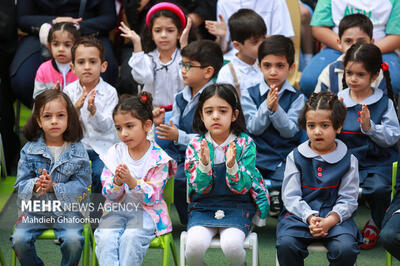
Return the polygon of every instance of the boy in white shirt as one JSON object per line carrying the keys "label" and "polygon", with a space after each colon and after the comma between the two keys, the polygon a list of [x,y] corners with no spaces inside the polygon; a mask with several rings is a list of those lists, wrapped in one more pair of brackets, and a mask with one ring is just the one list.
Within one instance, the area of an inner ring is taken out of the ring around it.
{"label": "boy in white shirt", "polygon": [[240,9],[230,17],[228,23],[233,47],[238,51],[234,56],[230,63],[226,64],[220,71],[217,79],[217,83],[228,83],[234,86],[238,92],[253,86],[257,85],[263,76],[257,64],[258,48],[265,36],[267,30],[263,18],[254,11],[249,9]]}
{"label": "boy in white shirt", "polygon": [[115,88],[103,80],[100,76],[107,68],[107,61],[105,61],[105,51],[101,41],[91,36],[85,36],[78,40],[74,45],[72,49],[72,61],[71,68],[78,77],[78,80],[68,85],[64,90],[74,104],[84,128],[84,137],[82,141],[86,148],[90,159],[92,163],[92,184],[91,189],[92,193],[100,193],[102,188],[100,178],[104,165],[98,155],[104,153],[116,142],[116,133],[112,116],[113,109],[118,104],[118,96]]}

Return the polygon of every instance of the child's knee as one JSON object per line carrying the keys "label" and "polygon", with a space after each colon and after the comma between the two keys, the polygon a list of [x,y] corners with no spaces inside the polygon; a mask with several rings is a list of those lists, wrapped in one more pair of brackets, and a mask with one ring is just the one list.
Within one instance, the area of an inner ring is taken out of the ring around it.
{"label": "child's knee", "polygon": [[23,246],[27,245],[29,243],[33,242],[32,235],[27,233],[25,230],[15,230],[13,234],[10,239],[11,239],[13,247],[17,248]]}
{"label": "child's knee", "polygon": [[333,259],[336,259],[342,261],[351,261],[355,260],[359,252],[359,248],[357,243],[353,241],[344,241],[330,247],[329,253],[330,253]]}
{"label": "child's knee", "polygon": [[81,233],[80,230],[74,230],[68,229],[60,235],[59,240],[60,240],[62,244],[61,243],[62,246],[72,250],[73,249],[79,249],[83,246],[84,240],[84,238]]}

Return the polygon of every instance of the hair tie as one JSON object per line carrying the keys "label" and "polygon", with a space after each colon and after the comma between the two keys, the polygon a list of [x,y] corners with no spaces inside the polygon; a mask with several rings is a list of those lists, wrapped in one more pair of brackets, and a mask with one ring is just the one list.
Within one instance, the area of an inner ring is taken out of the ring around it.
{"label": "hair tie", "polygon": [[144,103],[146,103],[148,99],[146,95],[141,95],[140,97],[142,101],[142,103],[146,104]]}
{"label": "hair tie", "polygon": [[182,27],[182,29],[184,29],[186,25],[186,18],[184,13],[177,5],[167,2],[162,2],[153,6],[148,12],[146,16],[146,25],[150,30],[150,21],[153,14],[158,11],[163,10],[168,10],[176,14],[178,17],[181,23]]}
{"label": "hair tie", "polygon": [[385,71],[389,70],[389,66],[388,63],[384,62],[381,64],[381,67],[384,72]]}

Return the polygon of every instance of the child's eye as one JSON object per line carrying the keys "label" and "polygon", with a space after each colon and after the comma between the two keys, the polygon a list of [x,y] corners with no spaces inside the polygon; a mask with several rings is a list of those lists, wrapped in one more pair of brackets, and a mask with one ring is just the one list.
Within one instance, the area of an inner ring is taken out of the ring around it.
{"label": "child's eye", "polygon": [[51,116],[48,114],[43,115],[44,118],[49,118]]}
{"label": "child's eye", "polygon": [[62,117],[66,116],[64,115],[66,114],[60,114],[57,116]]}
{"label": "child's eye", "polygon": [[220,110],[221,114],[222,112],[223,114],[227,112],[226,110]]}
{"label": "child's eye", "polygon": [[313,124],[308,124],[307,127],[311,129],[315,127]]}
{"label": "child's eye", "polygon": [[271,64],[267,63],[265,63],[262,65],[266,68],[270,68],[271,66]]}
{"label": "child's eye", "polygon": [[121,127],[115,127],[117,131],[121,131]]}
{"label": "child's eye", "polygon": [[210,114],[213,112],[209,110],[205,112],[207,113],[206,114],[210,115]]}
{"label": "child's eye", "polygon": [[329,124],[323,124],[322,127],[324,128],[328,128],[329,126]]}
{"label": "child's eye", "polygon": [[354,73],[351,71],[346,71],[346,75],[352,75]]}
{"label": "child's eye", "polygon": [[96,64],[96,60],[91,60],[90,63],[92,64]]}
{"label": "child's eye", "polygon": [[127,125],[127,128],[130,129],[134,127],[134,125]]}
{"label": "child's eye", "polygon": [[278,63],[278,68],[282,69],[282,67],[283,69],[285,65],[281,63],[279,65]]}

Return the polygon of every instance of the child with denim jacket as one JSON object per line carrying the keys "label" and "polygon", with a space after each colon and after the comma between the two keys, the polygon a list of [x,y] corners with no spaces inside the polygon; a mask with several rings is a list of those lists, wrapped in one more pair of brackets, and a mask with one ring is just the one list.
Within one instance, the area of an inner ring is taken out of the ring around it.
{"label": "child with denim jacket", "polygon": [[[24,129],[24,135],[28,141],[21,151],[16,182],[14,186],[18,192],[18,208],[36,200],[55,206],[55,202],[59,203],[60,207],[46,208],[44,204],[39,211],[22,208],[23,213],[18,219],[12,238],[12,245],[21,265],[43,265],[42,261],[36,254],[34,244],[35,240],[47,229],[53,229],[59,242],[62,255],[61,265],[78,265],[84,241],[82,234],[83,227],[82,223],[69,221],[75,221],[82,218],[78,211],[66,211],[66,206],[76,204],[76,198],[86,192],[88,187],[91,183],[89,158],[83,145],[80,141],[83,135],[78,116],[73,105],[67,95],[57,90],[47,90],[38,96],[35,100],[33,112]],[[44,223],[40,222],[40,218],[49,222]]]}
{"label": "child with denim jacket", "polygon": [[95,251],[101,265],[141,265],[144,257],[152,239],[172,231],[172,226],[164,196],[164,188],[169,178],[175,175],[176,169],[176,163],[153,141],[147,140],[147,133],[151,130],[153,122],[151,93],[141,92],[139,96],[132,96],[121,99],[113,112],[114,124],[121,141],[110,148],[106,154],[102,154],[101,158],[105,165],[101,178],[103,187],[102,192],[106,200],[104,213],[99,225],[94,234],[97,246]]}

